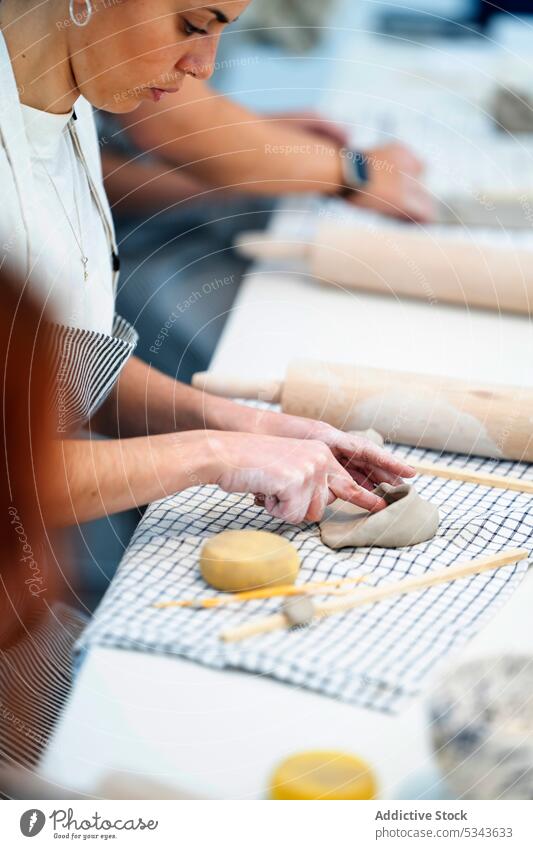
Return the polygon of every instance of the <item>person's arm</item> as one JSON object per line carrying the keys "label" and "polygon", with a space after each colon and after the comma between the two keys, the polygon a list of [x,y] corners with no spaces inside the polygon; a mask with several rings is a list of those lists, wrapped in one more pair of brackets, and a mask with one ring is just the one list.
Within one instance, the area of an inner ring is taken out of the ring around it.
{"label": "person's arm", "polygon": [[89,439],[57,441],[52,444],[51,452],[54,465],[54,479],[49,489],[46,505],[47,519],[54,526],[75,525],[141,505],[191,486],[191,474],[200,483],[209,483],[208,454],[201,447],[203,433],[184,434],[170,434],[148,438],[98,440]]}
{"label": "person's arm", "polygon": [[111,394],[90,422],[91,428],[101,434],[110,437],[129,438],[206,428],[220,430],[247,430],[247,427],[236,427],[237,420],[246,425],[250,408],[202,392],[172,378],[149,366],[137,357],[131,357],[125,366]]}
{"label": "person's arm", "polygon": [[[202,434],[207,434],[209,445],[213,445],[214,435],[218,434],[216,454],[219,460],[226,455],[219,445],[227,445],[227,438],[232,439],[230,469],[242,462],[252,477],[259,475],[258,462],[265,465],[273,437],[276,444],[288,441],[292,447],[288,452],[285,471],[291,474],[295,445],[322,446],[359,486],[371,488],[379,482],[399,483],[400,477],[412,477],[415,471],[407,464],[393,457],[389,452],[375,446],[367,440],[339,430],[324,422],[255,408],[202,392],[164,375],[133,357],[126,365],[112,394],[91,422],[91,427],[108,436],[124,438],[155,437],[162,433],[161,439],[179,439],[180,432],[194,433],[202,440]],[[227,469],[226,460],[222,460],[219,472]],[[251,492],[264,493],[259,485]]]}
{"label": "person's arm", "polygon": [[[54,526],[74,525],[147,503],[194,486],[212,484],[229,493],[250,493],[256,496],[256,504],[265,508],[271,515],[294,523],[319,520],[328,504],[339,498],[370,510],[383,509],[386,505],[383,499],[369,491],[378,481],[396,481],[396,476],[375,465],[381,454],[388,455],[370,443],[362,448],[355,437],[345,436],[347,447],[357,446],[359,456],[353,468],[345,457],[337,456],[324,442],[255,434],[199,430],[151,437],[111,440],[68,440],[53,443],[51,450],[54,472],[44,507],[47,522]],[[408,468],[389,457],[387,461],[389,467]]]}
{"label": "person's arm", "polygon": [[[342,143],[334,124],[328,138],[326,118],[313,130],[308,116],[282,120],[277,116],[261,116],[216,92],[201,80],[188,80],[182,89],[159,103],[144,102],[132,116],[123,116],[124,127],[140,149],[150,151],[172,164],[184,165],[194,177],[213,187],[270,195],[306,192],[334,195],[343,184]],[[423,166],[416,156],[401,144],[389,144],[365,152],[369,181],[361,191],[351,196],[354,204],[372,208],[388,215],[422,221],[431,220],[434,214],[432,201],[421,181]]]}
{"label": "person's arm", "polygon": [[125,155],[103,150],[102,155],[102,164],[105,188],[110,203],[114,211],[139,212],[154,209],[164,209],[185,202],[189,203],[204,195],[206,191],[212,191],[206,185],[189,174],[181,167],[156,158],[150,160],[129,158]]}
{"label": "person's arm", "polygon": [[258,115],[212,89],[201,80],[187,80],[180,91],[167,97],[159,104],[145,102],[130,116],[123,116],[124,126],[139,149],[151,151],[171,163],[186,164],[189,173],[212,186],[237,189],[241,191],[273,195],[291,192],[320,192],[334,194],[339,186],[342,172],[336,142],[310,132],[280,121],[278,116],[270,118]]}

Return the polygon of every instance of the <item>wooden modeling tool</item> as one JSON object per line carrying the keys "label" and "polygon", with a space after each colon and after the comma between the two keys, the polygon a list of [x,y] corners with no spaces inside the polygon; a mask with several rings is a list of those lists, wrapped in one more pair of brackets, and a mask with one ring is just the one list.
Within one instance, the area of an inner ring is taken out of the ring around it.
{"label": "wooden modeling tool", "polygon": [[325,421],[345,431],[373,428],[380,432],[387,441],[436,450],[528,462],[533,461],[533,389],[501,385],[477,384],[445,377],[309,360],[299,360],[289,363],[284,381],[247,381],[227,379],[210,373],[198,373],[192,378],[194,386],[212,394],[224,397],[262,400],[280,404],[285,413]]}
{"label": "wooden modeling tool", "polygon": [[497,488],[533,494],[533,482],[517,478],[501,476],[490,473],[472,471],[458,467],[422,462],[415,462],[406,458],[405,462],[409,463],[420,475],[439,477],[485,486],[492,488]]}
{"label": "wooden modeling tool", "polygon": [[529,315],[533,308],[533,251],[521,248],[474,242],[465,237],[457,238],[435,233],[420,232],[406,227],[374,229],[329,223],[318,225],[316,235],[309,241],[278,238],[262,233],[244,233],[236,240],[236,248],[242,255],[255,260],[295,260],[304,261],[311,275],[325,285],[398,297],[404,296],[425,301],[457,304],[466,307],[479,307],[500,312],[510,312]]}
{"label": "wooden modeling tool", "polygon": [[319,582],[310,582],[300,585],[284,585],[232,594],[199,599],[180,600],[154,603],[153,607],[162,609],[176,607],[205,608],[209,609],[252,600],[267,599],[282,596],[295,596],[313,594],[336,594],[339,590],[344,593],[347,586],[365,581],[366,575],[350,578]]}
{"label": "wooden modeling tool", "polygon": [[[360,591],[341,600],[333,600],[313,605],[313,616],[308,618],[307,624],[314,620],[350,610],[368,604],[373,604],[392,597],[422,590],[444,583],[458,580],[502,567],[527,558],[530,554],[526,549],[512,548],[422,575]],[[219,638],[226,642],[236,642],[253,636],[291,627],[294,623],[285,613],[279,613],[270,616],[256,619],[242,625],[222,631]],[[299,620],[298,625],[305,624]]]}

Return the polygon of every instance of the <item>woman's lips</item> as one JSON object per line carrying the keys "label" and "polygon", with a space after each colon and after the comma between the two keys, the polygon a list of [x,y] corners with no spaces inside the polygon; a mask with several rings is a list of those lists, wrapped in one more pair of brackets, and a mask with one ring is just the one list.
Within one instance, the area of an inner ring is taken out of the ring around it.
{"label": "woman's lips", "polygon": [[176,93],[179,89],[177,88],[168,89],[154,88],[150,88],[152,99],[156,102],[160,102],[161,98],[168,94]]}

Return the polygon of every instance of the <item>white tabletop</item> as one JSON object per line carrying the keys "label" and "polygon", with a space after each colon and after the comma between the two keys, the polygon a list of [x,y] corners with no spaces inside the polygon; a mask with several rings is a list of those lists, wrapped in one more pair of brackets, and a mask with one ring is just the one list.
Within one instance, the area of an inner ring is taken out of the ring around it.
{"label": "white tabletop", "polygon": [[[269,774],[283,756],[308,748],[340,748],[366,757],[376,771],[383,798],[415,798],[420,792],[436,798],[442,792],[432,754],[427,715],[427,694],[423,694],[398,716],[387,716],[246,673],[213,670],[180,659],[109,649],[91,650],[78,676],[73,693],[42,764],[43,773],[63,787],[89,793],[110,769],[126,770],[204,796],[220,798],[260,798],[266,794]],[[532,377],[527,365],[533,361],[533,337],[528,319],[492,314],[326,289],[305,277],[301,270],[273,267],[256,268],[242,288],[211,367],[216,373],[252,377],[281,377],[293,356],[309,357],[395,367],[485,380],[531,385]],[[530,626],[533,577],[530,572],[521,587],[485,629],[451,662],[508,651],[533,652],[533,632]],[[305,227],[309,209],[295,201],[274,221],[274,227]]]}
{"label": "white tabletop", "polygon": [[[110,771],[119,770],[206,797],[239,799],[260,798],[266,795],[269,775],[281,758],[302,749],[342,749],[365,757],[377,773],[382,798],[417,798],[419,794],[440,799],[439,775],[433,760],[425,694],[395,717],[342,703],[268,679],[238,672],[215,670],[175,658],[99,648],[90,652],[42,765],[44,775],[64,788],[90,792]],[[530,571],[518,591],[491,622],[452,662],[507,652],[532,653],[533,632],[530,626],[533,575]]]}

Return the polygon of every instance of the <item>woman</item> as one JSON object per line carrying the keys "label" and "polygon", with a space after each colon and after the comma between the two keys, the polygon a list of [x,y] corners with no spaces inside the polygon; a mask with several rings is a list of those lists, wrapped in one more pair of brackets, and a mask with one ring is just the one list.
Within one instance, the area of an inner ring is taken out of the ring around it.
{"label": "woman", "polygon": [[56,443],[57,494],[53,502],[53,520],[59,523],[81,522],[147,502],[196,484],[216,484],[227,492],[251,492],[272,516],[295,523],[320,520],[326,505],[338,497],[372,510],[382,509],[386,504],[370,491],[376,483],[414,474],[413,469],[365,441],[320,422],[256,410],[198,392],[143,365],[132,356],[136,333],[113,312],[118,257],[109,209],[102,186],[97,142],[90,105],[113,112],[132,111],[144,99],[158,101],[168,92],[178,90],[187,75],[206,80],[211,75],[220,34],[249,4],[244,0],[225,0],[212,6],[198,0],[123,0],[117,4],[97,0],[2,0],[0,7],[0,85],[2,90],[0,176],[3,193],[0,224],[6,234],[3,253],[17,259],[30,286],[36,286],[59,313],[61,323],[49,333],[56,378],[55,398],[58,433],[65,434],[84,423],[115,439],[100,441],[70,439]]}

